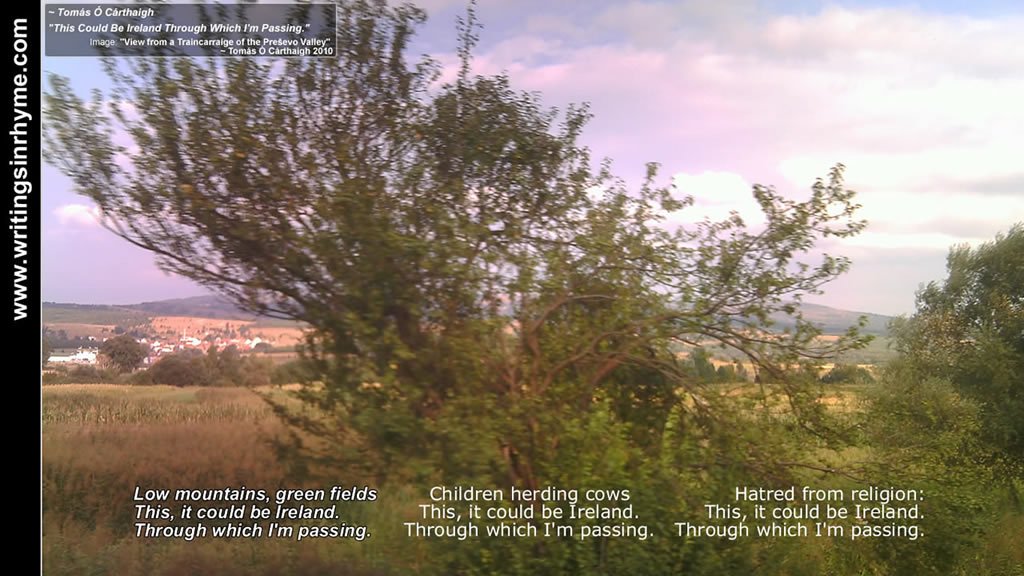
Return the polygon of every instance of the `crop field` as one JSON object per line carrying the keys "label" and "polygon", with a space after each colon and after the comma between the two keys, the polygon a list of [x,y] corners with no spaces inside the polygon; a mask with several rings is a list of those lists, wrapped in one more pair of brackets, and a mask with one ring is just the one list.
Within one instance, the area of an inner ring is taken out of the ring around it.
{"label": "crop field", "polygon": [[302,341],[303,337],[303,329],[301,325],[294,323],[283,325],[279,323],[266,323],[253,321],[195,317],[171,316],[159,316],[152,318],[150,325],[155,332],[161,335],[200,335],[210,331],[238,331],[245,328],[249,337],[258,337],[275,343],[280,346],[292,346]]}
{"label": "crop field", "polygon": [[112,336],[115,325],[94,324],[63,322],[47,324],[47,328],[54,332],[63,330],[71,338],[91,336],[100,340]]}
{"label": "crop field", "polygon": [[[371,544],[296,542],[288,540],[210,539],[196,541],[135,539],[132,495],[135,485],[160,488],[250,486],[273,488],[299,486],[309,483],[278,460],[274,446],[284,429],[261,396],[242,388],[179,388],[159,386],[137,387],[113,385],[61,385],[43,387],[42,441],[43,461],[43,565],[45,574],[75,576],[86,574],[134,575],[247,574],[374,574],[373,570],[358,568],[372,564],[369,557],[383,553]],[[337,477],[338,484],[351,480]]]}

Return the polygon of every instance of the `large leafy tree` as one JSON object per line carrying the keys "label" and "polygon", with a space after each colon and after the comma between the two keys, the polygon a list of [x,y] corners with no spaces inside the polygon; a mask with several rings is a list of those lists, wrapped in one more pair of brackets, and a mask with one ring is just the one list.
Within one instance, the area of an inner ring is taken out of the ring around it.
{"label": "large leafy tree", "polygon": [[988,441],[1019,466],[1024,464],[1024,224],[1018,223],[992,241],[977,246],[961,245],[952,248],[947,259],[947,278],[941,282],[931,282],[918,292],[916,314],[894,325],[899,348],[915,368],[927,375],[949,379],[960,393],[980,404],[983,412],[983,430]]}
{"label": "large leafy tree", "polygon": [[901,356],[887,366],[863,416],[862,428],[872,452],[869,475],[877,485],[913,486],[928,493],[922,528],[928,537],[908,548],[893,540],[879,540],[872,544],[879,556],[893,558],[889,566],[897,572],[1013,574],[1020,571],[1021,559],[1017,543],[1024,534],[1020,493],[1024,476],[1024,387],[1024,229],[1019,223],[986,244],[954,246],[948,254],[946,279],[926,284],[917,294],[917,310],[912,316],[894,321],[891,331]]}
{"label": "large leafy tree", "polygon": [[[535,95],[514,91],[507,76],[476,77],[469,66],[476,30],[472,15],[460,27],[461,68],[453,82],[439,86],[436,62],[406,62],[407,43],[425,14],[412,6],[390,7],[382,0],[338,3],[340,56],[336,59],[107,59],[113,91],[83,100],[63,78],[52,78],[46,105],[48,157],[100,208],[107,228],[155,254],[161,267],[208,286],[253,312],[305,321],[310,327],[305,353],[321,377],[302,394],[323,411],[297,423],[333,440],[323,452],[382,478],[475,479],[533,487],[594,467],[570,465],[599,431],[620,433],[641,453],[652,454],[683,438],[702,450],[717,450],[716,462],[782,474],[762,457],[770,443],[742,431],[730,406],[677,359],[681,346],[721,346],[745,356],[787,402],[791,427],[826,436],[813,390],[791,376],[797,367],[863,343],[854,328],[845,338],[822,343],[815,327],[800,317],[798,301],[847,270],[849,261],[816,250],[821,239],[854,235],[864,227],[839,166],[813,185],[805,201],[790,200],[766,186],[751,191],[765,213],[765,224],[751,229],[738,217],[686,227],[666,226],[664,216],[693,203],[658,185],[655,165],[639,190],[630,190],[577,141],[589,116],[586,107],[546,110]],[[793,328],[772,335],[772,315],[794,316]],[[687,463],[697,469],[709,466],[698,454]]]}
{"label": "large leafy tree", "polygon": [[107,358],[112,365],[122,372],[129,372],[139,367],[148,354],[147,348],[128,335],[122,335],[105,340],[100,348],[100,353]]}

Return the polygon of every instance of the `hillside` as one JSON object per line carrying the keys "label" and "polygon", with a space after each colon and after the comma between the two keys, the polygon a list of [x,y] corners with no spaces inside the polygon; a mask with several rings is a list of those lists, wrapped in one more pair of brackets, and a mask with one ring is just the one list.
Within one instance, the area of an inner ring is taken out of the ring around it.
{"label": "hillside", "polygon": [[226,300],[218,296],[211,295],[122,305],[86,305],[82,304],[43,302],[41,311],[43,324],[68,323],[129,326],[145,323],[154,316],[188,316],[192,317],[249,320],[257,320],[255,315],[242,311]]}
{"label": "hillside", "polygon": [[193,317],[255,320],[257,316],[242,310],[224,298],[213,295],[145,302],[128,307],[139,310],[151,316],[189,316]]}
{"label": "hillside", "polygon": [[104,305],[86,305],[80,304],[43,302],[41,309],[42,323],[47,325],[60,324],[86,324],[112,326],[132,326],[148,322],[149,315],[143,311],[130,306]]}
{"label": "hillside", "polygon": [[[868,321],[862,332],[868,334],[879,336],[884,336],[888,334],[888,324],[894,317],[884,315],[844,310],[822,305],[803,303],[801,308],[804,318],[820,327],[825,334],[843,334],[849,327],[857,325],[860,316],[866,316]],[[792,323],[783,315],[773,317],[780,328],[791,327]]]}
{"label": "hillside", "polygon": [[[150,318],[158,316],[170,316],[257,321],[260,325],[292,324],[288,322],[258,317],[239,309],[221,296],[209,295],[194,297],[145,302],[128,305],[90,305],[44,302],[42,306],[42,319],[44,324],[69,323],[128,326],[144,323]],[[825,334],[841,334],[856,323],[862,314],[869,318],[864,333],[882,336],[887,335],[887,326],[892,317],[888,316],[844,310],[821,305],[804,303],[801,307],[805,318],[820,326]],[[774,318],[779,328],[783,329],[793,325],[786,317],[780,315]]]}

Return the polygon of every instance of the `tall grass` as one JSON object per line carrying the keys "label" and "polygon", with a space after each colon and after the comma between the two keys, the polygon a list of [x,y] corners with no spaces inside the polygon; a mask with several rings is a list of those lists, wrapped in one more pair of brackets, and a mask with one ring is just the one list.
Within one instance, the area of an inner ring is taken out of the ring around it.
{"label": "tall grass", "polygon": [[[199,539],[191,542],[134,537],[135,512],[132,497],[135,486],[158,489],[247,487],[271,489],[303,486],[277,458],[273,441],[286,431],[257,393],[243,389],[181,389],[169,387],[89,386],[44,386],[42,420],[43,564],[46,575],[184,575],[188,574],[265,575],[383,574],[367,566],[372,564],[361,549],[361,543],[334,540],[298,542],[274,539]],[[374,514],[371,507],[361,514]]]}
{"label": "tall grass", "polygon": [[43,426],[62,424],[157,424],[161,423],[240,422],[256,423],[266,421],[271,411],[259,397],[244,389],[181,389],[163,386],[143,387],[80,385],[44,387],[42,419]]}

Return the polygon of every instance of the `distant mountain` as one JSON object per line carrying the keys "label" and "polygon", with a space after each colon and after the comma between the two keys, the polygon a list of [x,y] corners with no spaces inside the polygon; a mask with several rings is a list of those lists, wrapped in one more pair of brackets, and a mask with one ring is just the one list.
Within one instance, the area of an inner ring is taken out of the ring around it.
{"label": "distant mountain", "polygon": [[[146,302],[129,305],[88,305],[44,302],[42,308],[43,323],[59,322],[116,325],[134,325],[145,321],[148,316],[188,316],[206,318],[256,320],[256,316],[242,310],[226,299],[216,295],[206,295],[193,297]],[[868,323],[862,332],[875,335],[886,335],[891,316],[856,312],[820,305],[804,303],[801,307],[804,317],[819,326],[825,334],[840,334],[856,324],[862,314],[868,318]],[[773,318],[779,328],[791,327],[793,323],[787,316],[779,314]]]}
{"label": "distant mountain", "polygon": [[134,326],[148,322],[148,315],[143,311],[127,306],[95,305],[89,305],[66,303],[43,302],[41,308],[42,323],[48,325],[64,323],[75,324],[86,324],[116,326]]}
{"label": "distant mountain", "polygon": [[44,324],[63,323],[73,323],[129,326],[147,322],[152,316],[186,316],[206,318],[249,320],[256,320],[256,316],[240,309],[224,298],[213,295],[155,301],[126,305],[87,305],[68,303],[42,302],[42,320]]}
{"label": "distant mountain", "polygon": [[[805,319],[815,324],[826,334],[843,334],[849,327],[857,325],[860,316],[866,316],[868,323],[862,330],[863,333],[881,336],[887,335],[889,322],[894,318],[890,316],[844,310],[822,305],[803,303],[800,308]],[[793,323],[787,316],[779,314],[772,318],[780,328],[792,327]]]}
{"label": "distant mountain", "polygon": [[201,296],[146,302],[129,306],[128,308],[139,310],[153,316],[187,316],[209,318],[239,319],[252,320],[258,316],[242,310],[225,298],[215,295],[205,295]]}

